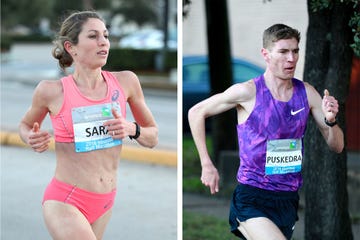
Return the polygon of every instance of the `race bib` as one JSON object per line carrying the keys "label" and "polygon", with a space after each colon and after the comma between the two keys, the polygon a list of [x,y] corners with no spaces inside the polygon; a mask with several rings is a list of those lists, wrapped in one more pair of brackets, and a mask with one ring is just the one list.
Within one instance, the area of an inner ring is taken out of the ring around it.
{"label": "race bib", "polygon": [[86,152],[100,149],[109,148],[118,145],[122,144],[122,140],[114,140],[110,134],[109,136],[107,129],[103,125],[104,122],[114,118],[112,114],[112,108],[116,109],[117,113],[121,114],[121,108],[117,102],[112,102],[114,103],[110,103],[74,108],[72,110],[72,116],[74,133],[75,145],[75,152]]}
{"label": "race bib", "polygon": [[294,173],[301,171],[302,157],[302,139],[278,139],[276,140],[267,140],[266,156],[265,173],[267,175],[279,174]]}

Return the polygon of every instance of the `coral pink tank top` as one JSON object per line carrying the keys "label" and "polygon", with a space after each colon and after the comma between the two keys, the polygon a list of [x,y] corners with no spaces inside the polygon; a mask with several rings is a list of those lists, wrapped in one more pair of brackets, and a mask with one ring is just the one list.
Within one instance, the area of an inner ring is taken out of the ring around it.
{"label": "coral pink tank top", "polygon": [[[115,103],[118,113],[125,117],[126,117],[126,99],[123,90],[115,76],[111,73],[106,71],[102,71],[102,75],[106,82],[107,86],[107,94],[105,98],[100,100],[95,100],[88,98],[82,94],[76,85],[72,75],[61,78],[63,89],[64,98],[62,106],[58,114],[54,116],[50,115],[54,132],[55,142],[75,142],[74,123],[76,124],[74,117],[79,118],[79,125],[81,125],[81,120],[88,119],[92,119],[91,121],[96,121],[97,115],[103,115],[112,118],[111,108]],[[99,126],[98,128],[92,127],[84,128],[84,134],[91,136],[104,130]],[[86,115],[82,116],[81,110],[84,109],[83,112],[87,111]],[[100,114],[93,109],[100,109]],[[110,106],[110,110],[105,108],[103,106]]]}

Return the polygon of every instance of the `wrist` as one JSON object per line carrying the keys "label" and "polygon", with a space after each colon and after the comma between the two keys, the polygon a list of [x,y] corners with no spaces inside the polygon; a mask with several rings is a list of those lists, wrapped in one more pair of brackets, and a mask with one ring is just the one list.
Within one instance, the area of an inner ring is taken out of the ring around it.
{"label": "wrist", "polygon": [[332,119],[334,120],[328,121],[325,116],[324,120],[325,124],[330,127],[332,127],[336,125],[337,123],[337,122],[336,118]]}
{"label": "wrist", "polygon": [[139,127],[138,123],[134,122],[135,126],[135,134],[133,135],[129,135],[129,137],[131,140],[136,139],[140,136],[140,125]]}

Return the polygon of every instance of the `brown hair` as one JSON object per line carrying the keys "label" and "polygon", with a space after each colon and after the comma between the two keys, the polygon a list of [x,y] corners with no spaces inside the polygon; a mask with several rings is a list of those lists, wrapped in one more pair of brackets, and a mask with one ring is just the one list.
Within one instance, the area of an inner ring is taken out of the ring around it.
{"label": "brown hair", "polygon": [[52,55],[59,61],[59,66],[64,70],[72,65],[73,59],[71,55],[65,50],[64,45],[64,41],[68,41],[75,45],[78,43],[78,37],[80,33],[85,22],[90,18],[95,18],[105,22],[96,12],[92,11],[82,11],[80,12],[74,12],[65,19],[62,23],[60,30],[57,35],[57,36],[53,42],[55,46],[52,51]]}
{"label": "brown hair", "polygon": [[295,38],[299,43],[300,41],[300,32],[297,30],[286,25],[282,24],[275,24],[265,30],[263,34],[263,48],[271,48],[275,42],[276,42],[282,39],[288,39]]}

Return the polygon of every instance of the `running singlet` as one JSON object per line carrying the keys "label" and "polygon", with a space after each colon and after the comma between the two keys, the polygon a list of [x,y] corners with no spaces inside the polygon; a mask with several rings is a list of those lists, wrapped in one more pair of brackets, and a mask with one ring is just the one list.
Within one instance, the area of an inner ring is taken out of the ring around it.
{"label": "running singlet", "polygon": [[303,82],[294,78],[292,79],[293,87],[293,96],[288,102],[284,102],[274,99],[269,89],[266,87],[263,75],[254,79],[256,87],[256,102],[253,111],[245,122],[237,125],[239,148],[240,166],[238,170],[237,177],[238,182],[263,189],[277,191],[297,191],[302,184],[301,166],[303,155],[303,137],[306,129],[307,119],[310,111],[305,88]]}
{"label": "running singlet", "polygon": [[62,106],[58,114],[54,116],[50,115],[54,131],[55,141],[60,142],[75,142],[75,152],[84,152],[111,147],[122,144],[122,140],[113,140],[103,125],[104,122],[113,118],[111,110],[113,108],[124,117],[126,117],[126,102],[124,93],[118,81],[114,75],[106,71],[102,71],[102,75],[106,82],[107,86],[107,94],[104,99],[96,100],[88,98],[82,94],[76,85],[72,76],[72,74],[61,79],[63,87],[63,92],[64,98]]}

